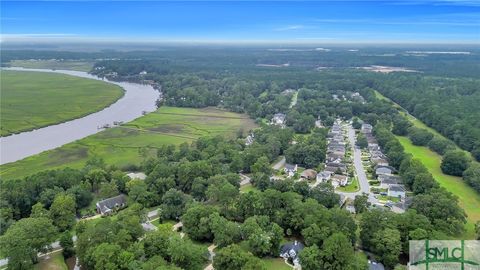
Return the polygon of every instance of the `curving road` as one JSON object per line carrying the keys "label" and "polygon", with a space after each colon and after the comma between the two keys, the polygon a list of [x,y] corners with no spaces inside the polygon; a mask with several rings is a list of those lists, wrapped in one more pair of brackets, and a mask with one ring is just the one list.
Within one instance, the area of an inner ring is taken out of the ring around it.
{"label": "curving road", "polygon": [[80,118],[63,123],[49,126],[35,130],[12,135],[5,137],[0,137],[0,165],[16,161],[63,145],[99,132],[98,127],[108,124],[112,126],[115,121],[129,122],[143,115],[144,112],[151,112],[156,110],[156,101],[160,96],[160,92],[156,90],[151,86],[134,83],[108,81],[84,72],[63,70],[32,69],[18,68],[4,68],[10,70],[26,71],[49,72],[58,73],[90,79],[101,80],[117,85],[124,89],[125,95],[115,103],[99,111]]}

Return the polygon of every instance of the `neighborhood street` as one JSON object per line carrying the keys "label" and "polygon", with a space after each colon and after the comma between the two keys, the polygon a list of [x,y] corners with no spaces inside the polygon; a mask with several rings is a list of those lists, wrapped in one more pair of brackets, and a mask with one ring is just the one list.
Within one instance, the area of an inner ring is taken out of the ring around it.
{"label": "neighborhood street", "polygon": [[279,170],[284,167],[284,166],[286,162],[286,161],[285,157],[282,157],[279,161],[272,166],[273,169],[275,170]]}
{"label": "neighborhood street", "polygon": [[377,205],[378,201],[370,191],[370,188],[366,174],[362,164],[361,155],[361,150],[355,146],[355,131],[351,125],[348,125],[348,136],[349,142],[352,148],[353,158],[353,162],[358,180],[359,182],[360,190],[356,192],[338,192],[336,193],[341,194],[348,198],[353,199],[358,195],[365,193],[369,194],[369,202]]}

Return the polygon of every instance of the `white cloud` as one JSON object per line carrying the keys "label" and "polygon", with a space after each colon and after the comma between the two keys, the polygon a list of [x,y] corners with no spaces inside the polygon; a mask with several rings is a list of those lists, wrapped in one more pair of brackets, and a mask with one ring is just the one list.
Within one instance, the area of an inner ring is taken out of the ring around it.
{"label": "white cloud", "polygon": [[288,26],[277,28],[276,27],[275,31],[287,31],[303,29],[306,27],[303,25],[288,25]]}

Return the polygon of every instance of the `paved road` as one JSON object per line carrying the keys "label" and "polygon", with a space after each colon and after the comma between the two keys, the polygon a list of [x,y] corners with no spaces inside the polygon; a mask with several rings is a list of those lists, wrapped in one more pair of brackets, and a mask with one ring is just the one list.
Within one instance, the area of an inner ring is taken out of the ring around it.
{"label": "paved road", "polygon": [[243,186],[251,183],[251,178],[248,176],[244,174],[240,174],[241,182],[240,181],[240,186]]}
{"label": "paved road", "polygon": [[377,205],[378,201],[370,191],[370,188],[366,174],[362,164],[361,155],[361,150],[356,148],[355,143],[355,131],[351,125],[348,125],[348,139],[350,144],[352,148],[353,156],[353,162],[360,187],[359,191],[351,193],[341,192],[336,193],[342,194],[348,198],[354,199],[358,195],[365,193],[369,194],[369,202]]}

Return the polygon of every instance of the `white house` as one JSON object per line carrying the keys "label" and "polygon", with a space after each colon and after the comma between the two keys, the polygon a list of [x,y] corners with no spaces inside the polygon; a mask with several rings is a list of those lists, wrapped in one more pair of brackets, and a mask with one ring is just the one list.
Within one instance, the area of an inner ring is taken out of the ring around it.
{"label": "white house", "polygon": [[285,122],[286,115],[282,113],[276,113],[273,117],[271,121],[272,124],[274,125],[278,125],[283,126]]}
{"label": "white house", "polygon": [[293,177],[295,173],[296,173],[298,168],[297,164],[293,165],[293,164],[286,163],[284,169],[285,173],[289,176],[287,177]]}
{"label": "white house", "polygon": [[406,195],[406,191],[404,186],[402,185],[397,185],[393,184],[395,185],[390,185],[388,189],[388,196],[392,197],[396,197],[399,198],[404,199]]}

